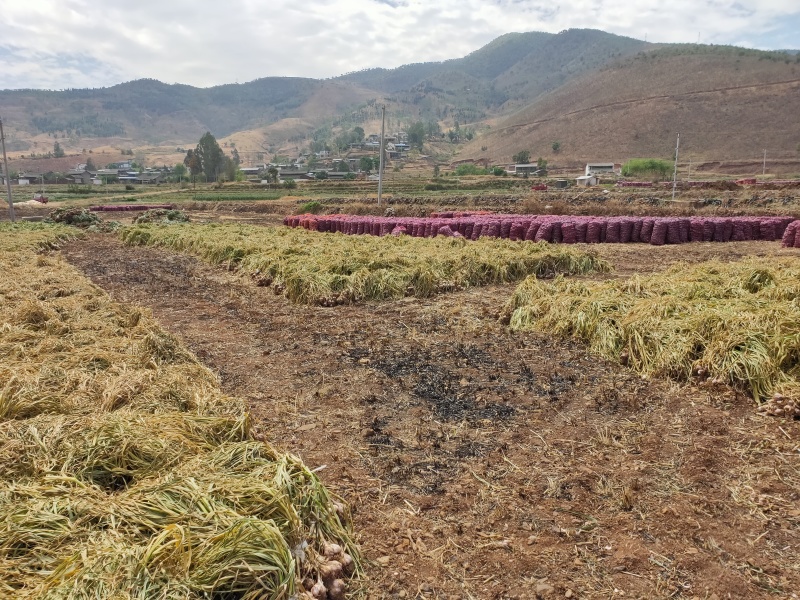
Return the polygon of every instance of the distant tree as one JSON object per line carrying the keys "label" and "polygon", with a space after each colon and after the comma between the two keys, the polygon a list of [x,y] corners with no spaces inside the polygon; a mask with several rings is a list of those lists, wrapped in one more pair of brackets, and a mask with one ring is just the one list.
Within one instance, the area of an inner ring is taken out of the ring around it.
{"label": "distant tree", "polygon": [[186,177],[187,173],[187,166],[182,163],[177,163],[173,168],[173,172],[174,176],[180,180]]}
{"label": "distant tree", "polygon": [[93,171],[97,170],[97,168],[93,161],[91,157],[89,157],[86,162],[86,170],[89,171]]}
{"label": "distant tree", "polygon": [[352,132],[352,137],[355,143],[359,143],[363,141],[365,137],[365,132],[363,128],[359,126],[355,126]]}
{"label": "distant tree", "polygon": [[435,177],[439,177],[440,173],[440,167],[438,164],[434,166],[433,176]]}
{"label": "distant tree", "polygon": [[441,129],[439,123],[435,121],[428,121],[425,126],[426,135],[429,138],[439,137],[441,133]]}
{"label": "distant tree", "polygon": [[421,150],[426,136],[425,125],[421,121],[417,121],[410,126],[407,133],[409,144],[413,147]]}
{"label": "distant tree", "polygon": [[286,179],[283,183],[283,187],[286,189],[293,189],[297,188],[297,182],[293,179]]}
{"label": "distant tree", "polygon": [[144,169],[146,161],[146,157],[143,151],[137,151],[135,157],[135,162],[138,166],[140,173]]}
{"label": "distant tree", "polygon": [[267,171],[267,180],[271,183],[278,184],[279,174],[280,173],[278,168],[272,165]]}
{"label": "distant tree", "polygon": [[310,145],[310,149],[311,153],[316,153],[324,151],[329,151],[332,149],[325,140],[313,140]]}
{"label": "distant tree", "polygon": [[537,163],[538,176],[543,177],[541,176],[546,176],[547,172],[547,167],[548,161],[539,156]]}
{"label": "distant tree", "polygon": [[370,174],[374,166],[373,163],[373,158],[365,156],[359,160],[359,166],[360,170]]}
{"label": "distant tree", "polygon": [[234,147],[234,149],[232,153],[232,159],[237,168],[238,168],[241,163],[240,156],[238,151],[239,150]]}
{"label": "distant tree", "polygon": [[324,180],[328,179],[328,175],[327,171],[323,170],[322,170],[315,173],[315,179],[320,180]]}
{"label": "distant tree", "polygon": [[504,168],[499,166],[495,166],[492,170],[492,174],[496,176],[505,176],[506,172]]}
{"label": "distant tree", "polygon": [[347,172],[345,176],[344,177],[345,180],[352,180],[356,179],[356,174],[352,172]]}
{"label": "distant tree", "polygon": [[334,164],[334,171],[341,172],[350,172],[350,167],[348,161],[347,161],[342,160],[335,163]]}
{"label": "distant tree", "polygon": [[184,164],[189,171],[193,179],[197,177],[202,171],[202,165],[200,160],[193,149],[189,149],[184,160]]}
{"label": "distant tree", "polygon": [[559,153],[561,148],[561,145],[559,141],[554,141],[552,144],[552,149],[555,154]]}
{"label": "distant tree", "polygon": [[221,160],[220,169],[221,177],[226,181],[237,181],[237,176],[238,168],[234,160],[230,157],[223,155]]}
{"label": "distant tree", "polygon": [[53,152],[53,156],[56,158],[60,158],[65,156],[64,150],[63,149],[57,141],[55,142],[54,143]]}
{"label": "distant tree", "polygon": [[513,155],[512,160],[515,164],[529,164],[530,160],[530,152],[527,150],[523,150]]}
{"label": "distant tree", "polygon": [[348,147],[351,142],[351,134],[344,132],[335,137],[333,140],[333,147],[338,151],[340,151],[348,148]]}
{"label": "distant tree", "polygon": [[447,135],[451,143],[453,143],[457,141],[459,136],[457,132],[452,129],[448,131]]}
{"label": "distant tree", "polygon": [[215,138],[210,132],[206,132],[201,138],[197,145],[194,153],[199,160],[203,171],[208,181],[215,181],[224,164],[223,160],[224,156],[223,152]]}

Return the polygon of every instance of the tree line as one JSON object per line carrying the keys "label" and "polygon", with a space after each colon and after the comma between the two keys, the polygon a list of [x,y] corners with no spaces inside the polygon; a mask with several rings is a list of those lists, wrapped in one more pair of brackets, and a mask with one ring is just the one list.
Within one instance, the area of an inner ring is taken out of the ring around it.
{"label": "tree line", "polygon": [[200,175],[204,175],[206,181],[212,182],[220,180],[235,181],[239,176],[240,159],[238,151],[235,147],[230,156],[226,155],[213,135],[207,131],[200,139],[196,147],[188,150],[184,159],[183,165],[194,180]]}

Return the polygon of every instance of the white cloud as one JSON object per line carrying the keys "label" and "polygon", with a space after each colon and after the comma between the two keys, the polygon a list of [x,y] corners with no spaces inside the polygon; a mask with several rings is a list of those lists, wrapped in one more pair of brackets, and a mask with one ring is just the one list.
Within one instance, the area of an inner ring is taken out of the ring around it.
{"label": "white cloud", "polygon": [[758,48],[785,48],[793,40],[796,48],[800,6],[795,0],[674,0],[667,6],[660,0],[565,0],[560,3],[526,0],[347,0],[271,1],[233,0],[223,3],[200,0],[116,2],[99,3],[86,0],[0,0],[4,24],[0,45],[0,88],[34,88],[99,87],[142,77],[205,86],[275,75],[284,76],[330,77],[353,70],[461,57],[508,31],[558,31],[569,28],[594,28],[655,42],[696,42],[733,44],[745,39]]}

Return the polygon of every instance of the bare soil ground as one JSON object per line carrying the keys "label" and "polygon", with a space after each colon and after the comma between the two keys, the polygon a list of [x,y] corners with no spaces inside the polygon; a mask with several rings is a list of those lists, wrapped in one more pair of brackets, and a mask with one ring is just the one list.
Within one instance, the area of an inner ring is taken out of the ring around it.
{"label": "bare soil ground", "polygon": [[[368,598],[512,599],[555,598],[789,598],[800,585],[800,422],[759,416],[749,399],[731,389],[642,380],[631,371],[593,356],[582,346],[542,335],[509,333],[497,318],[512,288],[498,287],[470,290],[432,298],[330,308],[298,306],[233,274],[204,265],[196,259],[154,249],[123,247],[115,237],[98,235],[64,247],[62,255],[120,301],[151,307],[155,317],[220,375],[225,391],[248,399],[259,433],[278,447],[299,455],[352,507],[354,526],[369,562],[366,569]],[[687,247],[641,248],[598,248],[627,273],[657,270],[687,254]],[[692,245],[688,259],[778,253],[777,244]]]}

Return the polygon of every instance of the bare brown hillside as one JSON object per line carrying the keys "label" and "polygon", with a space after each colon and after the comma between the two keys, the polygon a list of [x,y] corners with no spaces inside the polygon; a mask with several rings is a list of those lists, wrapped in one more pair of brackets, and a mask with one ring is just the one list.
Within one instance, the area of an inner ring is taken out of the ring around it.
{"label": "bare brown hillside", "polygon": [[[575,164],[589,160],[624,161],[632,157],[671,157],[677,132],[682,133],[681,157],[697,161],[748,160],[760,158],[765,148],[770,159],[799,159],[800,132],[794,125],[800,106],[800,63],[760,59],[754,56],[730,56],[698,55],[667,56],[656,53],[647,59],[644,54],[565,85],[497,124],[493,130],[476,140],[461,153],[462,158],[487,155],[498,161],[510,161],[512,154],[527,148],[534,157],[542,156],[554,164]],[[553,141],[559,141],[562,147],[557,155],[552,149]]]}

